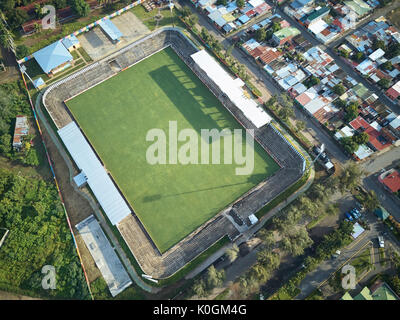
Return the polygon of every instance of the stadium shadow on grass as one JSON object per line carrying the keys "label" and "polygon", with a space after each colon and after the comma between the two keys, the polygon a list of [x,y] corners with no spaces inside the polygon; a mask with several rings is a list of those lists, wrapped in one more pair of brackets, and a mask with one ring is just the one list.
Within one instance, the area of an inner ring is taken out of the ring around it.
{"label": "stadium shadow on grass", "polygon": [[260,180],[268,178],[265,175],[257,174],[253,176],[251,176],[244,182],[231,184],[227,184],[219,186],[206,188],[195,189],[195,190],[178,193],[172,194],[164,194],[166,195],[157,194],[143,197],[142,201],[145,202],[151,202],[155,201],[160,200],[163,198],[172,197],[188,194],[201,192],[203,191],[207,191],[220,189],[232,187],[245,184],[252,183],[256,184],[260,183]]}
{"label": "stadium shadow on grass", "polygon": [[[168,97],[193,128],[199,133],[202,129],[217,129],[220,131],[231,126],[229,122],[219,109],[212,107],[206,107],[210,105],[204,98],[204,89],[198,86],[179,69],[173,70],[179,63],[183,63],[177,55],[166,51],[171,59],[177,64],[164,66],[148,73],[152,78]],[[254,151],[261,157],[265,154],[260,145],[255,141]],[[208,119],[207,123],[199,121],[199,119]],[[258,177],[253,179],[252,183],[256,183]],[[243,139],[245,139],[245,131],[243,128]],[[181,100],[189,102],[184,105]],[[176,95],[177,91],[181,95]]]}

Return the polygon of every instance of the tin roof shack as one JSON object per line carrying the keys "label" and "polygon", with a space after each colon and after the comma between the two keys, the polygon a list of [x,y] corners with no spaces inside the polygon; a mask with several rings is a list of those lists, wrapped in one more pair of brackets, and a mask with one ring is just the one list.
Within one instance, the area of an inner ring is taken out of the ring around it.
{"label": "tin roof shack", "polygon": [[13,139],[13,148],[16,150],[20,150],[22,147],[22,143],[24,135],[25,137],[29,132],[29,127],[27,119],[27,118],[28,117],[19,115],[17,116],[16,117],[16,121],[14,134]]}

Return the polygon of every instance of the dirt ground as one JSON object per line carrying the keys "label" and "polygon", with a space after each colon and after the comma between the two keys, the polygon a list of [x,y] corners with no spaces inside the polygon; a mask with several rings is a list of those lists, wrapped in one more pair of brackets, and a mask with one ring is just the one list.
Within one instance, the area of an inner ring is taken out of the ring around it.
{"label": "dirt ground", "polygon": [[123,35],[120,42],[114,45],[101,29],[100,27],[95,27],[90,31],[78,36],[78,39],[82,46],[93,60],[98,60],[127,45],[135,41],[150,32],[150,30],[131,12],[127,12],[122,15],[112,19],[112,21],[121,32]]}
{"label": "dirt ground", "polygon": [[90,282],[94,280],[101,275],[99,270],[96,266],[94,261],[75,227],[75,225],[92,214],[92,209],[86,199],[85,199],[74,191],[69,179],[69,172],[66,164],[49,137],[45,129],[43,129],[43,135],[47,149],[48,149],[53,166],[65,205],[69,217],[71,222],[81,256]]}
{"label": "dirt ground", "polygon": [[388,19],[398,28],[400,28],[400,8],[398,8],[396,9],[391,11],[388,15]]}
{"label": "dirt ground", "polygon": [[27,296],[11,293],[3,291],[0,291],[0,300],[40,300],[39,298],[35,298]]}

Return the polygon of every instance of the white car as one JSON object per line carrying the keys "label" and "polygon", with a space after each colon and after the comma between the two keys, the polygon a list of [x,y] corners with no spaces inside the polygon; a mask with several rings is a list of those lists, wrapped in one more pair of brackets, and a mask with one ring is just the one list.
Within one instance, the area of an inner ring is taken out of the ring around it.
{"label": "white car", "polygon": [[379,247],[380,246],[382,248],[384,248],[384,240],[382,236],[378,236]]}

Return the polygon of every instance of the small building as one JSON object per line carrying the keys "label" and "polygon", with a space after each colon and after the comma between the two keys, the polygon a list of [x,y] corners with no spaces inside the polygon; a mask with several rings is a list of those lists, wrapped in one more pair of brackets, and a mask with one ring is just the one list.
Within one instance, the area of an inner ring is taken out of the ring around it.
{"label": "small building", "polygon": [[17,150],[21,149],[22,147],[22,143],[24,135],[25,137],[29,132],[29,127],[27,119],[27,118],[28,117],[20,115],[16,116],[16,121],[13,139],[13,148]]}
{"label": "small building", "polygon": [[385,208],[384,208],[380,206],[374,211],[375,214],[380,220],[385,221],[390,215]]}
{"label": "small building", "polygon": [[384,184],[385,189],[392,193],[397,193],[400,189],[400,173],[399,171],[395,169],[391,169],[381,174],[378,179],[380,183]]}
{"label": "small building", "polygon": [[45,85],[45,84],[44,80],[40,77],[38,78],[34,80],[33,79],[33,84],[36,89],[40,89],[44,87]]}
{"label": "small building", "polygon": [[309,15],[304,18],[304,21],[302,21],[305,25],[309,26],[319,21],[324,17],[328,15],[331,9],[327,6],[326,6],[319,9],[315,10],[309,14]]}
{"label": "small building", "polygon": [[272,40],[277,46],[282,45],[293,38],[294,37],[301,33],[300,32],[297,28],[291,27],[286,27],[275,32],[272,37]]}
{"label": "small building", "polygon": [[33,56],[39,65],[42,69],[47,75],[51,76],[67,68],[72,65],[73,57],[68,50],[64,46],[61,41],[56,41],[48,46],[37,51],[33,55]]}
{"label": "small building", "polygon": [[81,47],[80,43],[76,36],[72,34],[73,35],[71,35],[67,37],[62,40],[62,43],[66,49],[70,52],[77,49]]}
{"label": "small building", "polygon": [[85,185],[86,184],[88,179],[86,175],[82,170],[78,175],[76,175],[73,179],[78,188],[79,188]]}
{"label": "small building", "polygon": [[104,19],[99,22],[99,25],[103,31],[110,39],[113,43],[118,43],[123,35],[121,31],[112,23],[110,19]]}

